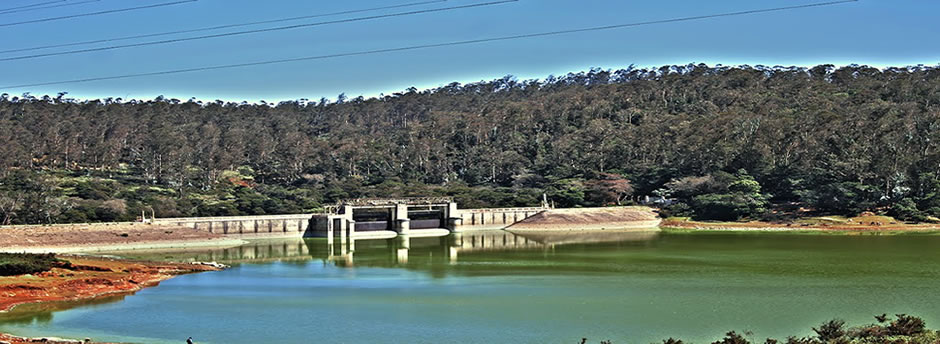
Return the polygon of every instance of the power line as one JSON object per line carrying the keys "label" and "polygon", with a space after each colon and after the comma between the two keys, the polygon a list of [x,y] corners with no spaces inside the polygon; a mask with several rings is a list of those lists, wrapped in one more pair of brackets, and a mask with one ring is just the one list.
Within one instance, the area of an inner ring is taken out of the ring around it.
{"label": "power line", "polygon": [[215,30],[229,28],[273,23],[315,18],[381,10],[422,5],[436,3],[445,2],[448,0],[433,0],[396,5],[344,11],[313,15],[285,18],[244,23],[231,24],[209,27],[165,32],[130,36],[95,40],[60,44],[5,50],[0,51],[0,53],[6,53],[28,51],[73,46],[120,41],[134,39],[169,35],[187,33]]}
{"label": "power line", "polygon": [[[52,5],[49,6],[35,7],[41,4],[34,5],[30,7],[16,10],[8,10],[0,11],[0,15],[7,14],[22,12],[32,11],[45,9],[58,8],[79,5],[94,2],[98,2],[102,0],[84,0],[86,1],[73,2],[64,4]],[[55,3],[65,1],[65,0],[55,1],[48,3]]]}
{"label": "power line", "polygon": [[648,25],[688,21],[762,13],[826,6],[854,2],[859,0],[842,0],[801,5],[752,10],[686,17],[640,22],[555,31],[488,38],[409,46],[404,47],[381,49],[313,56],[233,64],[190,68],[152,72],[88,78],[7,86],[0,87],[2,89],[29,87],[74,83],[142,77],[236,68],[325,59],[405,51],[441,47],[465,45],[482,43],[559,35],[566,34],[615,29]]}
{"label": "power line", "polygon": [[93,16],[114,13],[124,12],[145,9],[189,3],[199,1],[197,0],[183,0],[171,2],[163,3],[127,8],[94,12],[47,18],[17,22],[5,23],[0,24],[0,27],[6,27],[27,24],[62,20],[80,17]]}
{"label": "power line", "polygon": [[39,54],[0,58],[0,61],[10,61],[30,59],[53,56],[69,55],[83,53],[156,45],[225,37],[258,33],[279,31],[311,27],[342,23],[346,23],[371,20],[385,18],[446,11],[503,4],[520,1],[518,0],[501,0],[496,1],[433,9],[419,10],[345,19],[313,23],[284,26],[269,28],[240,31],[199,36],[163,40],[102,47]]}
{"label": "power line", "polygon": [[5,12],[7,11],[20,9],[33,7],[45,5],[50,4],[64,2],[68,0],[56,0],[54,1],[50,1],[39,3],[29,5],[25,5],[9,8],[4,9],[0,9],[0,12]]}

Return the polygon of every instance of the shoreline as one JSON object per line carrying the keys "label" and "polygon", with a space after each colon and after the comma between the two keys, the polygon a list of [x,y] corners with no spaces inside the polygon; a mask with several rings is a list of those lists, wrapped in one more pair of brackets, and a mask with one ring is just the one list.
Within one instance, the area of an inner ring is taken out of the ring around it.
{"label": "shoreline", "polygon": [[[67,262],[42,273],[0,277],[0,316],[11,314],[20,306],[88,301],[121,295],[128,295],[149,287],[157,286],[161,282],[183,274],[223,270],[218,264],[206,263],[175,263],[142,261],[95,256],[64,255],[56,257]],[[82,341],[49,337],[30,338],[0,333],[0,341],[8,342],[12,344],[31,343],[37,340],[47,343],[82,343]]]}
{"label": "shoreline", "polygon": [[4,343],[15,344],[43,343],[48,344],[120,344],[122,343],[100,342],[88,341],[48,336],[38,337],[24,337],[8,334],[0,333],[0,342]]}
{"label": "shoreline", "polygon": [[56,258],[69,262],[72,266],[58,266],[42,273],[0,277],[0,315],[13,311],[18,306],[36,303],[89,300],[115,294],[136,292],[145,288],[155,286],[161,282],[179,275],[210,271],[218,271],[223,269],[211,263],[179,263],[142,261],[117,258],[93,256],[63,255]]}
{"label": "shoreline", "polygon": [[676,234],[715,233],[779,233],[825,235],[927,235],[940,234],[940,225],[932,224],[901,224],[895,223],[887,225],[841,224],[808,224],[804,223],[790,224],[771,223],[758,221],[740,222],[704,222],[698,221],[666,219],[659,226],[663,232]]}

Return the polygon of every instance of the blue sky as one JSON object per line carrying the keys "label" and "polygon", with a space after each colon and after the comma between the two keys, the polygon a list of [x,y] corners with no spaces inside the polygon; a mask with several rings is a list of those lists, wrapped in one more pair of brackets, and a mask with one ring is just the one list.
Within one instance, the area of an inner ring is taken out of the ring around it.
{"label": "blue sky", "polygon": [[[498,78],[510,74],[522,79],[539,78],[597,67],[617,69],[633,64],[643,67],[690,63],[771,65],[862,64],[877,66],[936,65],[940,63],[939,24],[940,0],[862,0],[852,3],[813,8],[508,41],[203,72],[60,85],[0,89],[0,93],[45,95],[63,91],[82,99],[111,97],[151,99],[159,95],[182,99],[248,101],[334,98],[341,92],[353,97],[395,92],[412,86],[422,89],[444,85],[454,81],[464,83]],[[664,19],[813,3],[821,0],[704,1],[684,0],[522,0],[509,4],[207,40],[16,61],[1,61],[0,85],[12,85],[338,53]],[[0,26],[0,50],[34,46],[359,9],[416,2],[421,0],[367,0],[339,1],[287,0],[201,0],[191,3],[137,11],[5,27]],[[160,3],[171,0],[102,0],[68,7],[4,14],[0,12],[0,24],[80,13]],[[450,0],[435,4],[250,27],[258,28],[470,4],[492,0]],[[41,0],[0,0],[0,9],[45,2]],[[24,53],[5,53],[1,57],[13,57]]]}

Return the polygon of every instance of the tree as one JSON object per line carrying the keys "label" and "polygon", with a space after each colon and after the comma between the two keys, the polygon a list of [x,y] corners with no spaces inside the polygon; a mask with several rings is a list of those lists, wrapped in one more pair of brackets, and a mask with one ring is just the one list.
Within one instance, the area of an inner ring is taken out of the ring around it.
{"label": "tree", "polygon": [[599,173],[596,178],[585,182],[585,185],[588,190],[587,199],[593,203],[605,205],[610,204],[622,205],[623,201],[629,198],[633,193],[633,188],[629,180],[620,175],[611,173]]}
{"label": "tree", "polygon": [[[548,193],[559,206],[596,206],[625,203],[633,195],[645,196],[661,189],[701,219],[752,218],[775,204],[794,204],[821,213],[852,215],[863,211],[888,212],[907,219],[935,221],[940,214],[940,112],[935,101],[940,97],[940,67],[874,69],[868,66],[818,67],[710,66],[702,64],[616,70],[593,69],[540,80],[519,80],[513,77],[421,90],[414,88],[374,98],[339,96],[336,101],[263,103],[180,101],[163,97],[151,100],[70,100],[64,96],[0,96],[0,178],[17,173],[36,181],[43,175],[52,186],[43,202],[49,211],[24,206],[30,192],[18,192],[27,185],[8,186],[0,201],[0,222],[48,221],[65,212],[89,217],[94,200],[127,199],[127,213],[152,205],[174,214],[290,209],[265,187],[308,188],[308,199],[294,203],[326,204],[341,196],[361,194],[371,186],[393,179],[404,185],[393,192],[455,193],[478,205],[509,205],[535,194]],[[231,193],[221,175],[243,166],[251,168],[262,206],[238,207],[227,198]],[[95,186],[79,195],[73,188],[81,177],[115,180],[110,191]],[[742,169],[753,179],[732,186]],[[506,188],[528,196],[505,198]],[[473,200],[471,195],[498,195],[485,200]],[[149,194],[149,187],[172,191]]]}
{"label": "tree", "polygon": [[727,185],[722,192],[704,194],[693,197],[691,204],[696,218],[724,220],[737,220],[748,217],[758,216],[764,213],[766,209],[768,196],[761,193],[761,185],[744,171],[739,171],[734,180]]}

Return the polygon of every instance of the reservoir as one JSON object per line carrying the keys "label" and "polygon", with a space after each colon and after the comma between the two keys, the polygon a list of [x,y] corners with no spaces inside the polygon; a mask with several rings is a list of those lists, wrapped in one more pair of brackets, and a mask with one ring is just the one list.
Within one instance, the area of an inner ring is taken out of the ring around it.
{"label": "reservoir", "polygon": [[0,317],[0,332],[31,336],[47,335],[108,341],[146,343],[182,343],[190,335],[199,343],[505,343],[576,343],[587,337],[590,344],[610,339],[615,343],[658,343],[669,336],[698,344],[719,340],[726,331],[750,331],[752,340],[812,335],[811,327],[836,317],[852,325],[872,323],[876,314],[908,313],[924,318],[931,329],[940,324],[940,235],[805,235],[776,233],[636,234],[616,238],[573,240],[552,243],[500,232],[485,234],[459,234],[430,238],[359,240],[350,246],[328,245],[325,239],[302,239],[252,242],[242,247],[183,251],[115,253],[133,258],[149,259],[217,261],[233,265],[229,270],[180,276],[130,295],[118,295],[89,302],[24,306]]}

